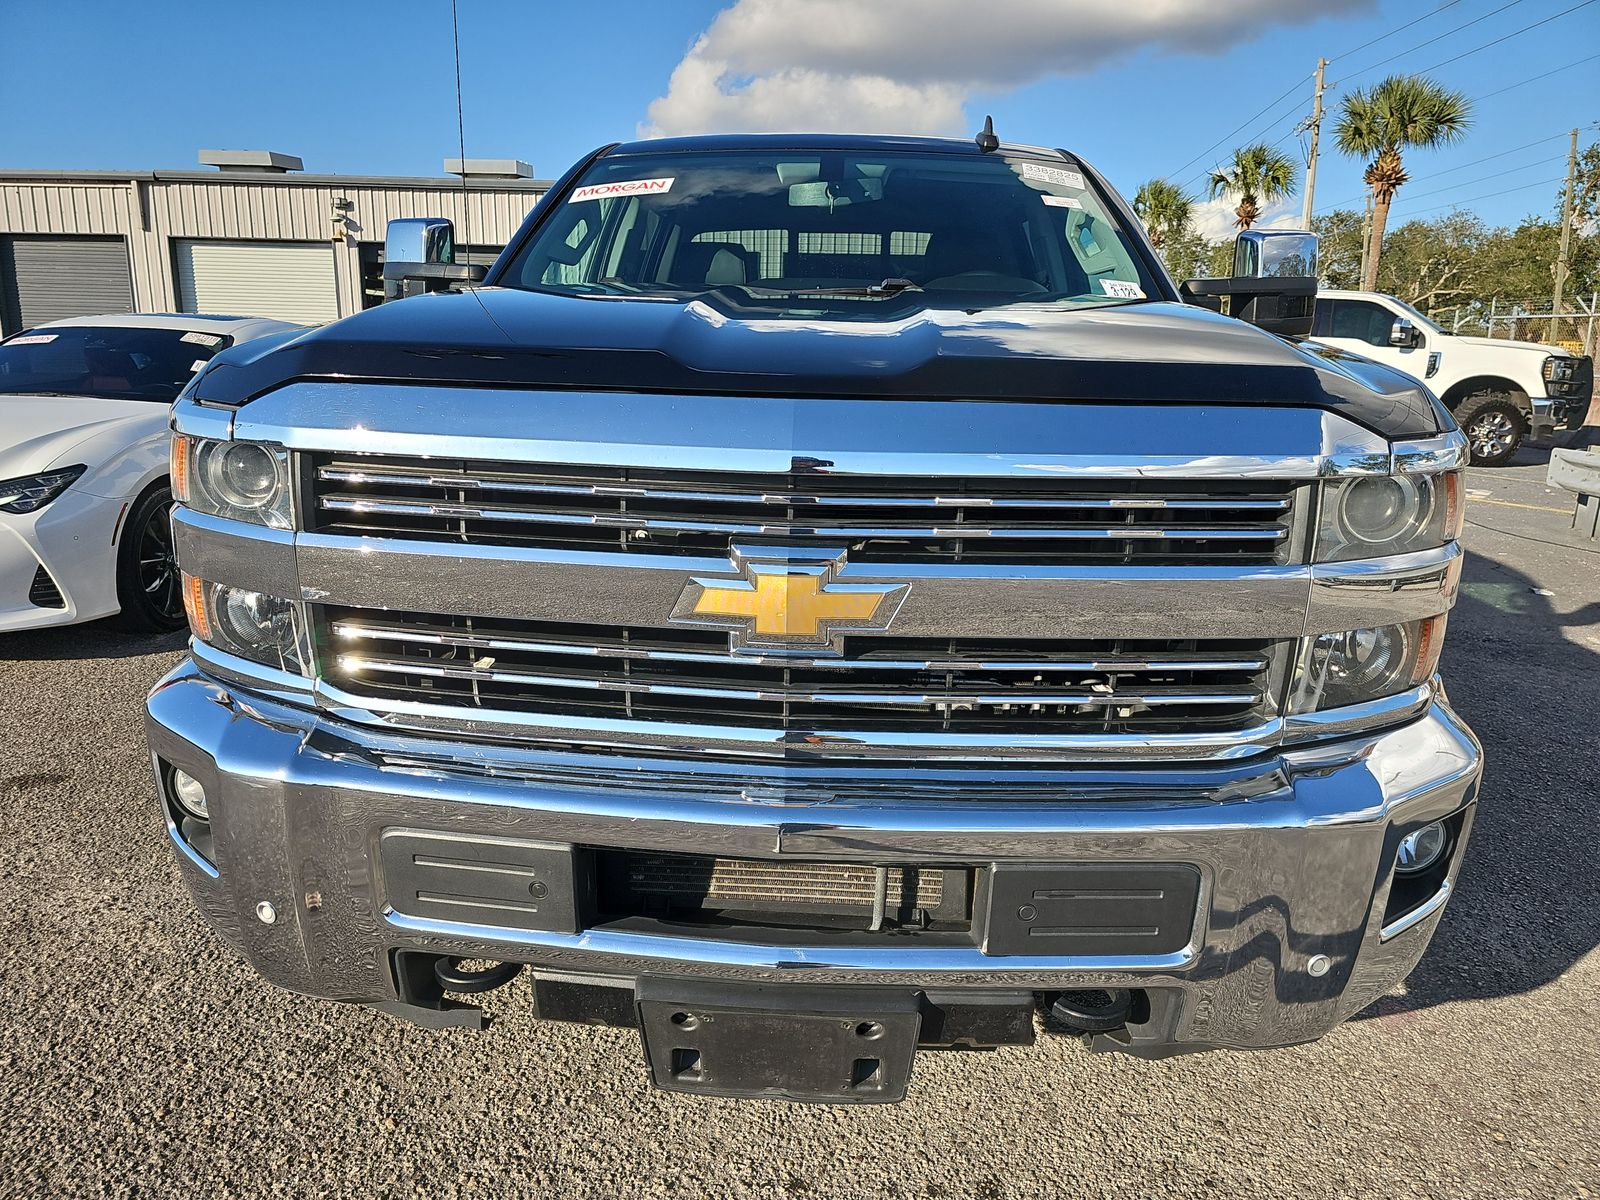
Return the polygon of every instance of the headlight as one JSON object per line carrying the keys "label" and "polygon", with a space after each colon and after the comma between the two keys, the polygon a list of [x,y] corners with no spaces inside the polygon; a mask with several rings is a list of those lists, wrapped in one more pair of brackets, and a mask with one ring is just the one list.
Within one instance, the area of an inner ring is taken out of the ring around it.
{"label": "headlight", "polygon": [[1442,615],[1415,622],[1329,633],[1305,640],[1290,697],[1289,712],[1299,714],[1359,704],[1403,693],[1427,681],[1436,671],[1447,619]]}
{"label": "headlight", "polygon": [[0,511],[16,514],[28,514],[45,507],[86,471],[86,465],[73,465],[37,474],[0,481]]}
{"label": "headlight", "polygon": [[1326,562],[1392,555],[1439,547],[1459,537],[1463,523],[1461,472],[1451,471],[1434,474],[1396,474],[1329,481],[1323,487],[1316,561]]}
{"label": "headlight", "polygon": [[215,584],[187,575],[183,576],[185,608],[192,631],[198,640],[225,652],[295,674],[304,674],[309,660],[308,643],[297,605],[287,600],[251,590]]}
{"label": "headlight", "polygon": [[282,529],[292,529],[287,451],[281,448],[252,442],[211,440],[174,433],[171,445],[171,478],[175,499],[196,511]]}
{"label": "headlight", "polygon": [[1572,357],[1551,355],[1545,358],[1542,365],[1542,375],[1545,382],[1568,382],[1576,375],[1578,359]]}

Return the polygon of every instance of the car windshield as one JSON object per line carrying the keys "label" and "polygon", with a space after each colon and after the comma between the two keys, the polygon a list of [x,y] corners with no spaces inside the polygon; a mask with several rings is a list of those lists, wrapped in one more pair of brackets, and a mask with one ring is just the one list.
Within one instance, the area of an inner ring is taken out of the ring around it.
{"label": "car windshield", "polygon": [[0,342],[0,394],[30,393],[73,396],[89,396],[170,404],[193,376],[214,354],[233,342],[230,336],[173,328],[74,326],[41,327]]}
{"label": "car windshield", "polygon": [[861,152],[731,151],[626,155],[600,159],[586,172],[493,282],[502,286],[591,296],[687,299],[717,293],[740,305],[813,311],[836,300],[854,304],[898,296],[924,307],[975,308],[1017,304],[1114,305],[1161,295],[1127,230],[1081,170],[1061,159],[898,151]]}
{"label": "car windshield", "polygon": [[1447,335],[1450,331],[1442,329],[1436,322],[1409,304],[1395,297],[1390,297],[1394,304],[1408,314],[1414,323],[1431,332]]}

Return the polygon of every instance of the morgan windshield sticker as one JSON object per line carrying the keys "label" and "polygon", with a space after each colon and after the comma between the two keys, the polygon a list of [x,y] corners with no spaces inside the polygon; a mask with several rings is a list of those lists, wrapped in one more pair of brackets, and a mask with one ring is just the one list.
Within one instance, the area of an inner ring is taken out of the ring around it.
{"label": "morgan windshield sticker", "polygon": [[1051,167],[1039,164],[1024,162],[1021,166],[1023,178],[1080,189],[1085,187],[1085,177],[1079,172]]}
{"label": "morgan windshield sticker", "polygon": [[58,334],[28,334],[11,339],[4,344],[8,346],[24,345],[45,344],[52,342],[57,338]]}
{"label": "morgan windshield sticker", "polygon": [[1069,196],[1059,196],[1051,194],[1042,194],[1041,198],[1044,204],[1048,206],[1077,209],[1083,209],[1082,201],[1077,198]]}
{"label": "morgan windshield sticker", "polygon": [[583,186],[575,189],[568,198],[569,203],[605,198],[643,194],[663,194],[669,192],[676,177],[621,181]]}
{"label": "morgan windshield sticker", "polygon": [[1107,296],[1124,299],[1145,299],[1145,292],[1135,283],[1113,279],[1100,279],[1099,283],[1103,291]]}

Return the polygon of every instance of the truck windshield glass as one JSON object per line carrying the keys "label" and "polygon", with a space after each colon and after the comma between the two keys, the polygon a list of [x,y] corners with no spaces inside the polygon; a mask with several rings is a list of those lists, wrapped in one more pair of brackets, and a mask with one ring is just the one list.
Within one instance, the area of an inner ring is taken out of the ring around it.
{"label": "truck windshield glass", "polygon": [[1445,330],[1429,317],[1411,305],[1395,297],[1388,297],[1392,302],[1406,313],[1414,323],[1428,331],[1447,335],[1451,331]]}
{"label": "truck windshield glass", "polygon": [[498,285],[586,295],[685,298],[728,291],[741,303],[812,310],[828,298],[875,299],[909,295],[922,306],[967,308],[1017,304],[1121,305],[1161,294],[1143,269],[1127,233],[1080,172],[1061,160],[902,152],[763,152],[628,155],[595,163],[500,275]]}
{"label": "truck windshield glass", "polygon": [[32,330],[0,343],[0,394],[29,393],[112,398],[170,404],[203,364],[233,340],[228,336],[173,328],[63,326]]}

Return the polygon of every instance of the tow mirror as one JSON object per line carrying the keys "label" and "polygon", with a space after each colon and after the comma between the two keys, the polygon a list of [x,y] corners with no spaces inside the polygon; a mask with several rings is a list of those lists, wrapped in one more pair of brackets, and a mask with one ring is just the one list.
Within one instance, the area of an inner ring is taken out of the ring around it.
{"label": "tow mirror", "polygon": [[1311,331],[1317,287],[1317,236],[1303,231],[1245,230],[1236,239],[1232,277],[1189,280],[1181,284],[1180,293],[1185,302],[1197,304],[1256,325],[1268,331],[1285,336],[1307,336]]}
{"label": "tow mirror", "polygon": [[1404,318],[1399,318],[1394,321],[1389,334],[1388,342],[1391,347],[1406,348],[1413,348],[1421,344],[1422,339],[1419,331],[1411,320]]}
{"label": "tow mirror", "polygon": [[455,251],[453,224],[447,219],[435,217],[394,219],[388,223],[385,240],[383,273],[385,301],[431,292],[446,290],[458,284],[480,282],[487,272],[482,264],[458,264],[454,261]]}

